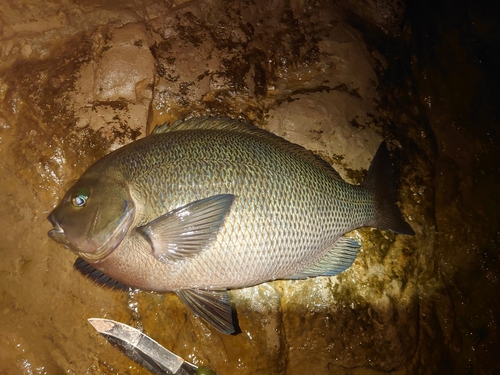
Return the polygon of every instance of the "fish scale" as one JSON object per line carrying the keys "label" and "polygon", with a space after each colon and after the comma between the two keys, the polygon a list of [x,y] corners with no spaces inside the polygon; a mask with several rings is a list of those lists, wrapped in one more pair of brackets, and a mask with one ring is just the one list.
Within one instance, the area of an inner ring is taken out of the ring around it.
{"label": "fish scale", "polygon": [[121,148],[99,160],[86,171],[49,216],[54,228],[49,235],[78,254],[84,260],[75,262],[75,267],[86,276],[115,287],[120,283],[138,288],[162,292],[174,291],[197,314],[224,333],[234,332],[227,289],[242,288],[277,279],[335,275],[350,266],[354,260],[359,246],[354,240],[342,236],[350,230],[367,225],[409,234],[414,233],[403,219],[395,201],[396,191],[386,147],[382,145],[373,161],[364,184],[356,186],[347,183],[325,162],[309,151],[251,125],[228,119],[196,118],[159,127],[149,136]]}

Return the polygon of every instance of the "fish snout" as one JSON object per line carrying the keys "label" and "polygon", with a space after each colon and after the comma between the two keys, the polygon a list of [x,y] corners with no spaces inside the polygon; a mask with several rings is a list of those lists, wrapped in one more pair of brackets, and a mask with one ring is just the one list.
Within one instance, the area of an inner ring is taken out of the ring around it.
{"label": "fish snout", "polygon": [[64,229],[63,229],[55,218],[53,211],[48,217],[48,219],[51,223],[53,225],[53,229],[52,229],[48,232],[48,236],[53,240],[66,246],[68,246],[67,239],[66,240]]}
{"label": "fish snout", "polygon": [[72,235],[72,230],[70,233],[66,233],[62,226],[55,217],[54,212],[52,212],[48,217],[48,219],[54,227],[48,233],[49,237],[56,242],[65,246],[65,247],[78,254],[82,252],[89,252],[91,253],[96,251],[96,247],[94,242],[90,240],[90,241],[84,236],[78,236]]}

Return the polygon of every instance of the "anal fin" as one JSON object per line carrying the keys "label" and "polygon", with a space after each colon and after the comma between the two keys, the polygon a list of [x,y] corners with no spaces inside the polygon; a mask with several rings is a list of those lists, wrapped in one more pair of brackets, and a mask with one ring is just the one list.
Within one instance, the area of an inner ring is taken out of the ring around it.
{"label": "anal fin", "polygon": [[360,245],[354,239],[346,237],[341,237],[327,253],[315,263],[309,266],[309,267],[297,274],[286,277],[283,279],[302,279],[319,276],[334,276],[345,270],[351,266],[355,259]]}
{"label": "anal fin", "polygon": [[219,331],[225,334],[231,334],[236,331],[233,320],[233,312],[229,303],[229,296],[226,290],[185,289],[181,290],[177,290],[176,293],[195,315],[203,319]]}

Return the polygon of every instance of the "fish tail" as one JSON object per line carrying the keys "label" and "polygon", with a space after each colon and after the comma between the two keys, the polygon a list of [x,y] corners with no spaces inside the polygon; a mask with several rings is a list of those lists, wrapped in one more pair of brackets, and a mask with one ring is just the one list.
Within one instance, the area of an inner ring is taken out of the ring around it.
{"label": "fish tail", "polygon": [[389,153],[384,141],[379,147],[372,161],[366,178],[362,186],[372,191],[375,198],[375,218],[370,221],[367,225],[383,229],[390,230],[397,233],[409,235],[415,235],[414,231],[404,219],[400,210],[397,204],[397,194],[398,190]]}

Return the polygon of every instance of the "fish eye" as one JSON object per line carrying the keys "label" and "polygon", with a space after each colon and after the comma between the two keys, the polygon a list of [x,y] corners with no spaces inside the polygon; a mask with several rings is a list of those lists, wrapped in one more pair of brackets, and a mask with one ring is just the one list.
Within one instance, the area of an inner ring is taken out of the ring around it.
{"label": "fish eye", "polygon": [[78,192],[72,197],[71,201],[74,207],[82,207],[86,204],[89,197],[89,194],[86,192]]}

